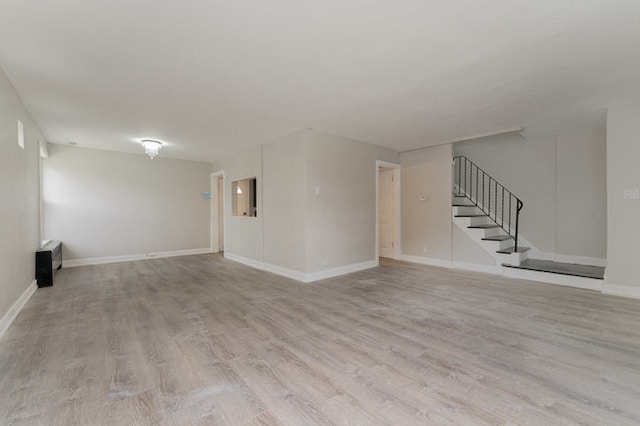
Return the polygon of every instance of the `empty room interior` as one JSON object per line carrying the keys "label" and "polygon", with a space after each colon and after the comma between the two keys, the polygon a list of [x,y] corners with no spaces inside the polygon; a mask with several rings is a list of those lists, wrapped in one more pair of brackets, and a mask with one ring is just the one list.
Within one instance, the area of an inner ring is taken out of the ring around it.
{"label": "empty room interior", "polygon": [[640,423],[640,1],[630,0],[543,1],[495,0],[365,2],[358,0],[239,2],[226,0],[192,1],[5,0],[0,7],[0,425],[313,425],[318,424],[379,425],[636,425]]}

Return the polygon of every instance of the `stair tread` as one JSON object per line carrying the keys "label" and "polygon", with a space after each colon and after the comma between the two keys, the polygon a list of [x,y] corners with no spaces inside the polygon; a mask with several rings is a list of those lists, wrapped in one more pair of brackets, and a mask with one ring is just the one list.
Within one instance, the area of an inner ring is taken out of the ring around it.
{"label": "stair tread", "polygon": [[527,247],[523,247],[521,246],[516,249],[515,251],[515,247],[511,247],[496,251],[498,252],[496,253],[507,254],[518,253],[522,253],[527,251],[531,248]]}
{"label": "stair tread", "polygon": [[476,205],[471,203],[472,204],[465,204],[455,203],[451,205],[454,207],[476,207]]}
{"label": "stair tread", "polygon": [[489,217],[485,214],[463,214],[461,215],[455,215],[455,217],[463,218],[467,217],[471,218],[472,217]]}
{"label": "stair tread", "polygon": [[505,241],[509,239],[512,239],[512,237],[508,235],[499,235],[495,236],[482,238],[482,240],[489,241]]}
{"label": "stair tread", "polygon": [[493,224],[484,224],[482,225],[472,225],[467,227],[467,228],[474,229],[486,229],[499,228],[499,225]]}

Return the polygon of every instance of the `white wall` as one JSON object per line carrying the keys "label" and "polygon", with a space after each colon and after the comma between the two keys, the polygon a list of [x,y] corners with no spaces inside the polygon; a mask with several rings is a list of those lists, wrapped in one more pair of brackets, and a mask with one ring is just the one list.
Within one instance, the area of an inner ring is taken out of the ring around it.
{"label": "white wall", "polygon": [[640,239],[640,229],[638,225],[640,218],[640,199],[623,199],[624,189],[640,189],[640,168],[638,164],[640,157],[640,101],[633,104],[614,106],[608,110],[607,123],[607,181],[608,197],[607,201],[608,211],[607,246],[608,258],[604,291],[607,292],[640,298],[640,259],[638,247]]}
{"label": "white wall", "polygon": [[306,234],[307,206],[305,197],[306,185],[306,174],[308,143],[305,130],[293,133],[263,146],[263,160],[264,228],[264,246],[263,261],[271,265],[275,265],[302,273],[306,272],[306,248],[305,244]]}
{"label": "white wall", "polygon": [[571,117],[551,128],[531,129],[523,135],[505,135],[462,142],[454,144],[455,155],[465,155],[519,197],[525,204],[521,216],[520,233],[546,255],[578,260],[602,262],[606,259],[606,148],[605,117],[603,111],[593,111],[577,117]]}
{"label": "white wall", "polygon": [[473,265],[480,265],[484,267],[496,268],[496,261],[484,248],[480,246],[479,242],[471,238],[454,224],[452,227],[452,243],[454,267],[467,268],[473,268]]}
{"label": "white wall", "polygon": [[376,160],[398,162],[398,154],[392,150],[311,130],[304,129],[213,164],[213,171],[225,171],[228,193],[231,180],[253,176],[258,177],[258,219],[232,217],[228,208],[224,219],[229,221],[226,230],[226,256],[278,272],[291,272],[290,276],[305,280],[310,277],[319,277],[318,273],[367,262],[375,262],[376,201]]}
{"label": "white wall", "polygon": [[377,228],[376,217],[376,179],[377,175],[376,160],[399,163],[399,155],[394,151],[386,148],[316,131],[307,131],[309,149],[307,157],[306,198],[306,268],[307,272],[314,272],[368,262],[377,262],[375,233]]}
{"label": "white wall", "polygon": [[[404,153],[400,154],[402,169],[402,249],[404,256],[410,256],[409,260],[420,261],[420,258],[443,261],[450,265],[452,258],[452,223],[451,208],[452,186],[452,146],[448,144]],[[427,196],[427,202],[420,201],[420,196]]]}
{"label": "white wall", "polygon": [[[262,154],[262,146],[258,146],[212,164],[212,172],[225,171],[225,188],[224,213],[225,233],[224,237],[225,245],[225,256],[238,256],[258,262],[262,262],[263,242],[263,222],[264,214],[263,203]],[[257,177],[257,217],[232,216],[232,195],[231,186],[233,181],[253,177]]]}
{"label": "white wall", "polygon": [[64,260],[109,257],[113,256],[134,255],[183,250],[207,249],[210,245],[210,200],[202,199],[202,193],[210,190],[210,164],[157,157],[153,160],[143,155],[136,155],[57,145],[50,145],[50,154],[43,164],[44,182],[45,238],[62,240]]}
{"label": "white wall", "polygon": [[[44,138],[13,87],[1,69],[0,71],[0,255],[0,318],[5,318],[12,306],[29,288],[35,277],[34,262],[34,253],[40,245],[39,226],[39,141],[44,142]],[[19,118],[24,126],[25,145],[24,150],[17,145],[18,132],[17,124]]]}

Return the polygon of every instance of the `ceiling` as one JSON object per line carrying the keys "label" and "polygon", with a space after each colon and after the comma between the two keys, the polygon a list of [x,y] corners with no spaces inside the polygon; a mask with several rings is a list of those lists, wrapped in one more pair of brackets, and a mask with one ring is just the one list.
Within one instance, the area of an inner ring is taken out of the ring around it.
{"label": "ceiling", "polygon": [[11,80],[49,142],[141,154],[138,138],[157,138],[167,142],[160,155],[165,157],[212,161],[306,127],[404,151],[518,127],[559,114],[602,107],[621,99],[640,99],[640,0],[322,0],[239,0],[1,0],[0,5],[0,66]]}

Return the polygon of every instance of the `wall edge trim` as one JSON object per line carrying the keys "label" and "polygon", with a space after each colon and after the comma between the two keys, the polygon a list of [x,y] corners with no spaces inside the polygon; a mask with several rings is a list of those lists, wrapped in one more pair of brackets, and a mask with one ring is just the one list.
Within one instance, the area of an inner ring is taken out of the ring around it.
{"label": "wall edge trim", "polygon": [[306,282],[312,282],[326,279],[335,277],[368,269],[374,268],[379,266],[379,262],[375,260],[371,260],[369,261],[361,262],[338,267],[314,272],[305,274]]}
{"label": "wall edge trim", "polygon": [[9,309],[5,315],[0,320],[0,337],[2,337],[9,328],[18,315],[35,292],[37,288],[37,281],[33,280],[31,283],[14,303]]}
{"label": "wall edge trim", "polygon": [[602,293],[606,295],[618,296],[637,299],[640,299],[640,287],[627,286],[615,284],[605,281],[602,289]]}
{"label": "wall edge trim", "polygon": [[399,255],[399,260],[426,265],[433,266],[448,268],[450,269],[453,268],[453,262],[450,260],[431,258],[426,257],[403,254]]}
{"label": "wall edge trim", "polygon": [[453,269],[468,271],[486,273],[497,275],[503,275],[502,267],[495,265],[477,264],[473,263],[461,262],[453,261]]}
{"label": "wall edge trim", "polygon": [[67,260],[63,259],[63,267],[75,267],[93,265],[115,263],[162,258],[211,253],[211,247],[206,248],[190,249],[167,251],[140,254],[122,255],[100,257],[77,259],[71,259]]}

